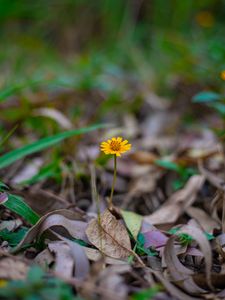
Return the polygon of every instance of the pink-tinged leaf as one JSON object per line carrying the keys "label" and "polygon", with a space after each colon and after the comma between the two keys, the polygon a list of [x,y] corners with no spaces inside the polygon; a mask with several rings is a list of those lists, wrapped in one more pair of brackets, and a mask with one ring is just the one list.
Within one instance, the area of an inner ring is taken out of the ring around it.
{"label": "pink-tinged leaf", "polygon": [[4,193],[0,193],[0,204],[4,204],[8,199],[8,197],[7,193],[3,192]]}
{"label": "pink-tinged leaf", "polygon": [[152,247],[156,248],[160,247],[165,246],[166,243],[168,239],[168,237],[164,234],[158,230],[153,230],[143,233],[145,239],[145,243],[144,244],[145,248]]}

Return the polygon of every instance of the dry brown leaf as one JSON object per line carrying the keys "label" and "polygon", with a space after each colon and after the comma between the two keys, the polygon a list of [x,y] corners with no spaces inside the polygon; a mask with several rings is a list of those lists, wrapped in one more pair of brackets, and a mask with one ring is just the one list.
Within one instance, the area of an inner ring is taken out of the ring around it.
{"label": "dry brown leaf", "polygon": [[[12,251],[12,253],[19,251],[24,244],[30,244],[32,241],[41,236],[42,233],[53,226],[57,226],[58,225],[65,228],[69,233],[71,235],[76,238],[85,237],[84,232],[83,230],[83,234],[80,229],[81,229],[80,224],[82,223],[83,229],[84,231],[85,228],[83,222],[79,221],[82,218],[80,214],[67,210],[58,210],[51,212],[42,217],[26,234],[25,236],[17,246]],[[77,228],[76,229],[76,225],[80,225]],[[50,232],[53,234],[53,231]]]}
{"label": "dry brown leaf", "polygon": [[185,210],[188,207],[193,204],[196,198],[198,192],[201,188],[204,182],[204,176],[199,175],[195,175],[191,177],[187,183],[184,188],[176,192],[168,199],[164,205],[163,205],[151,215],[144,217],[144,220],[149,223],[154,225],[158,224],[162,224],[175,223],[178,218]]}
{"label": "dry brown leaf", "polygon": [[130,156],[134,161],[140,164],[153,164],[157,158],[159,157],[154,154],[155,153],[144,151],[137,151],[133,153]]}
{"label": "dry brown leaf", "polygon": [[185,300],[202,300],[202,298],[196,297],[192,297],[188,295],[182,291],[166,279],[161,273],[161,272],[156,271],[152,271],[153,273],[166,289],[174,298],[174,299]]}
{"label": "dry brown leaf", "polygon": [[35,257],[34,262],[44,269],[49,268],[50,265],[54,262],[54,258],[52,254],[51,253],[48,248],[46,248]]}
{"label": "dry brown leaf", "polygon": [[203,165],[202,161],[199,161],[198,167],[200,172],[211,184],[224,192],[225,192],[225,180],[219,177],[213,173],[205,169]]}
{"label": "dry brown leaf", "polygon": [[54,235],[60,240],[64,241],[70,248],[72,256],[73,256],[75,268],[75,277],[79,279],[84,279],[89,274],[90,268],[90,264],[84,250],[84,247],[81,246],[77,243],[70,240],[55,232]]}
{"label": "dry brown leaf", "polygon": [[205,264],[206,280],[208,284],[208,285],[213,291],[213,288],[211,280],[212,259],[212,251],[209,242],[206,237],[205,235],[199,228],[188,225],[184,225],[179,231],[179,233],[184,233],[189,235],[193,237],[193,238],[198,244],[202,253],[203,253],[205,260]]}
{"label": "dry brown leaf", "polygon": [[14,193],[23,197],[27,203],[31,206],[34,211],[41,215],[44,215],[54,210],[57,210],[65,208],[68,204],[68,202],[59,196],[54,194],[53,192],[47,190],[41,189],[35,186],[25,190],[13,189],[12,193]]}
{"label": "dry brown leaf", "polygon": [[118,259],[126,259],[132,254],[131,245],[128,233],[125,227],[121,221],[116,219],[108,209],[101,215],[100,225],[97,219],[94,219],[90,222],[86,231],[87,236],[90,242],[100,250],[100,251],[108,256]]}
{"label": "dry brown leaf", "polygon": [[206,212],[199,208],[191,206],[192,207],[190,207],[186,209],[186,213],[192,218],[196,220],[203,230],[207,232],[212,233],[215,228],[218,229],[220,228],[220,224],[206,213]]}
{"label": "dry brown leaf", "polygon": [[129,263],[125,261],[109,257],[105,255],[103,256],[99,250],[91,248],[84,247],[84,250],[89,260],[94,261],[98,261],[103,258],[104,258],[105,263],[111,265],[126,265]]}
{"label": "dry brown leaf", "polygon": [[27,273],[29,269],[29,266],[24,262],[15,258],[11,257],[5,257],[7,258],[2,258],[0,261],[0,277],[1,279],[12,280],[22,280],[26,278]]}
{"label": "dry brown leaf", "polygon": [[191,276],[195,273],[191,270],[185,267],[179,260],[176,254],[174,243],[176,237],[171,237],[167,242],[165,247],[164,250],[165,261],[170,274],[173,280],[174,281],[189,293],[193,294],[197,294],[205,292],[205,291],[196,285]]}
{"label": "dry brown leaf", "polygon": [[22,223],[21,219],[16,219],[14,220],[9,220],[0,222],[0,231],[4,230],[5,229],[10,230],[8,231],[13,231],[20,227],[22,224]]}
{"label": "dry brown leaf", "polygon": [[55,255],[55,259],[54,270],[56,274],[62,275],[62,273],[65,278],[69,278],[73,276],[74,260],[69,245],[67,244],[63,241],[59,241],[55,242],[52,242],[48,244],[48,247],[52,254],[53,253]]}
{"label": "dry brown leaf", "polygon": [[101,298],[99,299],[106,300],[104,299],[113,300],[115,299],[115,290],[116,292],[116,298],[122,300],[122,299],[126,300],[128,295],[129,288],[127,284],[126,285],[122,276],[120,276],[124,273],[127,273],[131,271],[131,266],[129,265],[122,265],[118,266],[110,266],[106,268],[101,272],[98,280],[98,284],[99,288],[102,288]]}

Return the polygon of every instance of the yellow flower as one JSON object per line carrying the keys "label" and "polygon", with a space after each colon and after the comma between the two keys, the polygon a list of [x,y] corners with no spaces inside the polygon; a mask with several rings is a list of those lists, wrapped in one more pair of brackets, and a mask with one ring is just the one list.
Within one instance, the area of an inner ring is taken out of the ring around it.
{"label": "yellow flower", "polygon": [[196,16],[196,20],[200,26],[205,27],[209,27],[213,26],[214,22],[215,22],[214,17],[211,13],[212,12],[206,11],[200,11]]}
{"label": "yellow flower", "polygon": [[220,75],[221,75],[221,79],[224,80],[225,80],[225,70],[223,70]]}
{"label": "yellow flower", "polygon": [[131,149],[131,144],[128,144],[128,141],[126,140],[123,141],[122,137],[116,137],[118,138],[113,137],[112,139],[107,141],[108,142],[102,142],[101,145],[101,151],[102,151],[106,154],[114,154],[117,156],[121,156],[121,154]]}
{"label": "yellow flower", "polygon": [[7,285],[7,281],[3,279],[0,279],[0,288],[2,288],[6,286]]}

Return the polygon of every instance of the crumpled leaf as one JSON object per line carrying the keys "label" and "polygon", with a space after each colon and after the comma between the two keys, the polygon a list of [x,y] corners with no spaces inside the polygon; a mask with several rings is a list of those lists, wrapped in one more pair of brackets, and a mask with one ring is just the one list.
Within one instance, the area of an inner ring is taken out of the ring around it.
{"label": "crumpled leaf", "polygon": [[137,240],[137,237],[142,225],[142,221],[143,217],[133,212],[122,210],[121,209],[121,213],[127,227],[129,229],[135,240]]}
{"label": "crumpled leaf", "polygon": [[119,259],[126,259],[132,254],[131,245],[128,233],[125,227],[121,222],[121,221],[116,219],[107,208],[101,216],[100,221],[100,225],[97,219],[93,219],[89,224],[86,231],[87,236],[90,242],[95,246],[103,253],[111,257]]}
{"label": "crumpled leaf", "polygon": [[149,223],[154,225],[158,224],[162,224],[175,223],[178,218],[185,210],[185,209],[191,205],[192,205],[196,198],[196,196],[198,192],[202,186],[204,182],[204,176],[200,175],[195,175],[191,177],[187,183],[184,188],[176,192],[168,199],[164,205],[163,205],[151,215],[144,217],[144,220]]}

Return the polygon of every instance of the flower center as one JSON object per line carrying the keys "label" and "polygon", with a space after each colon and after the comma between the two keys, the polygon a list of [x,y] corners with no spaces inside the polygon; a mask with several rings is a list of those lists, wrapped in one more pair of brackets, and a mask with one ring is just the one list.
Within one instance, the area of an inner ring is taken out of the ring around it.
{"label": "flower center", "polygon": [[110,146],[111,150],[115,151],[119,151],[120,149],[120,143],[116,141],[111,141]]}

